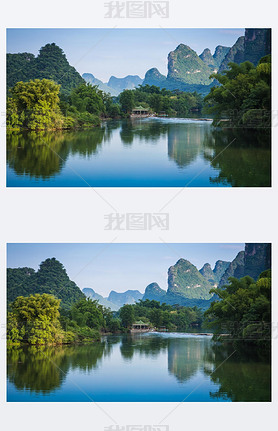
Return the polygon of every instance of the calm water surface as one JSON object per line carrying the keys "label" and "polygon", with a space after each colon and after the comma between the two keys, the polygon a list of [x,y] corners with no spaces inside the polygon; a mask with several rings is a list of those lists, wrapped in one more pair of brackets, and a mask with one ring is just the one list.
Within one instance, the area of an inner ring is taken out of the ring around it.
{"label": "calm water surface", "polygon": [[251,187],[270,186],[271,171],[270,138],[259,131],[255,135],[241,130],[216,130],[211,126],[211,122],[169,118],[163,119],[148,118],[139,120],[109,121],[103,123],[101,127],[90,130],[81,131],[11,134],[7,136],[7,185],[13,187],[40,187],[45,186],[92,187],[160,187],[164,186],[173,187],[187,186],[192,187]]}
{"label": "calm water surface", "polygon": [[208,336],[199,336],[187,334],[163,334],[149,333],[145,334],[113,336],[104,337],[102,341],[89,345],[49,347],[18,349],[14,348],[8,351],[8,374],[7,397],[8,401],[73,401],[88,402],[92,399],[101,402],[137,401],[172,402],[182,401],[186,398],[186,402],[201,401],[270,401],[270,365],[268,360],[260,356],[255,351],[246,353],[234,350],[232,347],[215,345]]}

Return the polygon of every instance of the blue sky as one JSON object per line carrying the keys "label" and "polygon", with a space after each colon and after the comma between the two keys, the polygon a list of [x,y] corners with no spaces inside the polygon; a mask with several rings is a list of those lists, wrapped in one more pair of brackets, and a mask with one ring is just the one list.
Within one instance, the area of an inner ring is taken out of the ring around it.
{"label": "blue sky", "polygon": [[217,45],[232,46],[236,41],[238,37],[244,35],[244,29],[164,29],[160,28],[154,29],[116,29],[7,29],[7,53],[30,52],[37,55],[40,48],[46,44],[54,42],[63,49],[70,64],[76,68],[80,74],[91,73],[97,78],[107,82],[110,76],[124,77],[129,74],[134,75],[136,74],[143,78],[147,70],[156,66],[162,74],[167,74],[167,57],[169,52],[174,49],[181,43],[188,45],[199,54],[206,48],[210,48],[213,53]]}
{"label": "blue sky", "polygon": [[143,293],[146,286],[150,283],[156,281],[162,289],[167,289],[167,269],[180,258],[185,258],[195,265],[199,269],[207,262],[213,266],[218,259],[232,261],[239,251],[244,249],[244,243],[196,244],[108,244],[80,244],[76,243],[42,244],[27,243],[29,244],[7,244],[7,267],[31,267],[37,270],[41,262],[47,258],[55,257],[63,264],[70,278],[75,281],[80,288],[89,287],[106,297],[112,289],[121,292],[130,289],[137,289]]}

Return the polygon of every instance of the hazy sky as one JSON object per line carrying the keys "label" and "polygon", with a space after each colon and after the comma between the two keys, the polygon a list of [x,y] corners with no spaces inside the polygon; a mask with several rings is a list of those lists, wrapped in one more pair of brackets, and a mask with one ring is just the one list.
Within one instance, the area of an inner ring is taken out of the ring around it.
{"label": "hazy sky", "polygon": [[229,244],[137,244],[82,244],[61,243],[57,244],[7,244],[7,267],[31,267],[37,270],[41,262],[47,258],[55,257],[63,264],[69,276],[80,288],[89,287],[106,297],[112,289],[121,292],[130,289],[137,289],[143,293],[146,286],[152,282],[157,282],[162,289],[167,289],[167,269],[180,258],[185,258],[195,265],[199,269],[207,262],[213,266],[218,259],[232,261],[239,251],[244,250],[244,244],[235,243]]}
{"label": "hazy sky", "polygon": [[40,48],[46,44],[54,42],[63,49],[70,64],[76,68],[80,74],[87,72],[107,83],[110,76],[124,77],[129,74],[138,75],[143,79],[147,70],[156,66],[162,74],[167,74],[167,57],[169,52],[174,49],[181,43],[188,45],[199,54],[206,48],[210,49],[213,53],[217,45],[232,46],[236,41],[238,37],[244,35],[244,29],[119,29],[7,29],[7,53],[29,52],[37,55]]}

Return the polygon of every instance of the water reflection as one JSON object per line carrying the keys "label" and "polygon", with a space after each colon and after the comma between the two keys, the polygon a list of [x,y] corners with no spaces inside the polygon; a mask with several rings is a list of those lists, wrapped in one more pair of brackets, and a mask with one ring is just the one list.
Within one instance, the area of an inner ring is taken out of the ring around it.
{"label": "water reflection", "polygon": [[[229,399],[236,402],[253,401],[271,401],[271,370],[270,355],[265,351],[263,352],[255,348],[241,346],[235,350],[232,346],[228,345],[224,346],[212,345],[211,348],[206,350],[206,359],[213,360],[215,371],[211,375],[211,371],[205,366],[204,370],[206,374],[210,376],[211,380],[219,386],[217,391],[210,393],[210,397],[218,400]],[[228,361],[225,360],[229,357]]]}
{"label": "water reflection", "polygon": [[[110,336],[106,337],[100,342],[92,344],[71,346],[17,348],[9,349],[7,355],[8,373],[8,379],[19,392],[27,390],[31,393],[47,395],[54,394],[72,374],[79,376],[84,372],[88,376],[101,376],[98,384],[113,385],[111,369],[116,363],[115,371],[124,385],[128,385],[125,379],[136,378],[138,371],[139,362],[144,366],[143,371],[148,389],[152,386],[153,374],[147,370],[157,362],[159,368],[163,365],[160,381],[162,391],[164,385],[167,392],[167,377],[174,377],[179,385],[183,385],[186,394],[186,385],[193,381],[198,375],[198,381],[202,382],[209,378],[212,385],[205,396],[212,400],[225,401],[270,401],[270,391],[271,371],[269,358],[265,355],[249,348],[247,352],[238,348],[236,352],[229,358],[234,349],[230,346],[216,345],[207,337],[202,337],[179,335],[170,335],[147,334],[141,335]],[[93,389],[97,392],[98,388],[92,380]],[[133,366],[126,375],[127,367]],[[135,385],[133,393],[137,394]],[[138,385],[142,384],[141,377]],[[119,354],[122,361],[119,362]],[[106,377],[107,373],[111,376]],[[155,392],[153,402],[156,396]]]}
{"label": "water reflection", "polygon": [[197,339],[192,338],[182,339],[179,338],[175,339],[170,339],[168,349],[168,368],[169,372],[175,376],[179,382],[184,382],[188,380],[197,373],[197,371],[205,367],[210,368],[213,361],[211,358],[209,361],[207,357],[205,361],[205,349],[210,349],[211,340]]}
{"label": "water reflection", "polygon": [[[214,130],[208,122],[189,121],[171,119],[162,121],[151,119],[147,120],[135,121],[126,120],[105,122],[101,127],[90,130],[61,132],[29,133],[11,133],[7,135],[7,146],[8,180],[9,185],[9,173],[13,178],[11,186],[20,186],[22,175],[29,186],[35,181],[38,186],[41,181],[64,179],[66,186],[80,186],[80,181],[72,171],[70,175],[63,169],[69,165],[82,176],[86,174],[86,180],[92,185],[113,186],[116,180],[119,186],[138,186],[142,180],[142,185],[149,186],[156,185],[181,186],[201,171],[207,170],[203,177],[195,180],[192,186],[270,186],[271,176],[270,168],[271,164],[270,136],[260,131],[255,133],[245,132],[240,129]],[[146,178],[146,165],[150,175]]]}
{"label": "water reflection", "polygon": [[67,160],[72,155],[77,155],[85,158],[97,154],[99,146],[110,138],[111,133],[110,129],[106,131],[105,128],[96,128],[90,131],[68,132],[59,131],[55,132],[27,133],[12,133],[7,135],[7,157],[9,166],[19,175],[28,175],[31,177],[47,179],[60,172]]}
{"label": "water reflection", "polygon": [[110,354],[110,344],[100,342],[92,345],[68,346],[43,347],[15,348],[8,349],[7,353],[8,375],[10,382],[14,383],[15,387],[20,390],[28,389],[32,392],[47,394],[60,387],[69,372],[76,369],[80,371],[87,372],[98,367],[103,359]]}
{"label": "water reflection", "polygon": [[205,134],[204,141],[204,146],[214,151],[210,154],[204,151],[204,156],[215,169],[219,170],[218,176],[210,179],[212,184],[229,184],[236,187],[264,187],[271,186],[271,140],[269,135],[261,130],[255,132],[238,129],[217,130],[213,129],[210,132]]}
{"label": "water reflection", "polygon": [[175,161],[178,166],[183,168],[191,164],[197,157],[201,153],[203,146],[203,144],[206,134],[208,134],[211,129],[210,124],[188,124],[186,128],[185,128],[183,123],[179,123],[175,125],[169,125],[168,130],[168,154],[169,158]]}

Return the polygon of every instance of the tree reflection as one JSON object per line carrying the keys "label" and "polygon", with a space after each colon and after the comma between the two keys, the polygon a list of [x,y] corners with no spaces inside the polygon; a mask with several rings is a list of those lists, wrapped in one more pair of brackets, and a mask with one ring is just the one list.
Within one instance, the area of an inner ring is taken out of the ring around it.
{"label": "tree reflection", "polygon": [[62,131],[50,132],[12,133],[7,135],[7,160],[9,167],[13,169],[18,175],[28,175],[31,177],[48,179],[59,173],[64,165],[69,156],[77,154],[84,157],[88,157],[97,153],[101,144],[110,137],[105,135],[105,128],[96,128],[92,130],[86,130],[75,132],[68,132]]}
{"label": "tree reflection", "polygon": [[[142,178],[144,178],[144,161],[151,163],[148,148],[139,148],[141,143],[156,145],[161,142],[160,153],[166,140],[169,160],[177,165],[178,169],[187,172],[191,167],[193,176],[206,166],[215,169],[215,175],[209,178],[211,185],[242,187],[258,187],[271,185],[271,160],[270,135],[259,130],[253,131],[245,131],[241,129],[232,129],[218,130],[211,127],[210,123],[188,122],[176,119],[161,121],[150,119],[143,120],[116,120],[104,122],[101,127],[87,130],[46,132],[14,133],[7,134],[7,159],[8,165],[19,177],[24,175],[37,179],[49,179],[60,173],[70,156],[77,156],[87,159],[100,153],[106,142],[117,146],[119,141],[125,147],[134,145],[134,152],[129,155],[131,159],[139,153],[138,166],[141,171]],[[109,158],[109,154],[105,153],[103,161],[104,165]],[[159,168],[154,161],[154,173]],[[113,177],[113,171],[107,171],[107,175]],[[114,172],[119,172],[117,166]],[[127,163],[125,157],[123,163]],[[115,150],[113,146],[112,155]],[[119,148],[119,152],[124,150]]]}
{"label": "tree reflection", "polygon": [[214,392],[210,393],[211,398],[222,400],[223,399],[228,399],[236,402],[271,401],[271,367],[269,353],[260,351],[251,346],[246,347],[237,345],[236,352],[234,347],[230,345],[212,345],[206,352],[206,360],[213,361],[213,371],[205,366],[204,371],[215,384],[219,385],[218,389]]}
{"label": "tree reflection", "polygon": [[[60,388],[69,373],[75,370],[89,375],[91,371],[102,367],[105,358],[109,356],[117,364],[119,351],[124,362],[138,364],[138,359],[148,366],[148,360],[152,360],[168,354],[168,373],[173,376],[181,384],[185,384],[195,376],[204,380],[207,376],[214,385],[215,390],[209,393],[211,399],[222,401],[226,400],[237,401],[271,401],[271,368],[269,355],[264,352],[249,347],[244,349],[240,346],[235,348],[228,344],[222,345],[214,344],[209,337],[192,337],[150,334],[125,335],[104,337],[102,341],[91,344],[66,346],[10,348],[7,353],[7,373],[9,381],[14,384],[17,390],[27,390],[36,394],[49,394]],[[117,370],[125,380],[125,367],[123,366]],[[134,373],[138,372],[135,364]],[[145,376],[149,376],[148,371]]]}
{"label": "tree reflection", "polygon": [[150,143],[156,144],[160,137],[165,136],[168,132],[169,128],[169,124],[156,121],[137,120],[126,120],[122,122],[120,133],[121,140],[124,145],[129,145],[133,143],[134,139],[138,139]]}
{"label": "tree reflection", "polygon": [[204,151],[204,158],[209,161],[212,167],[220,171],[218,176],[209,179],[211,183],[226,185],[230,185],[234,187],[266,187],[271,185],[271,139],[270,135],[259,130],[254,131],[248,130],[234,129],[217,130],[213,129],[205,135],[204,146],[212,151]]}
{"label": "tree reflection", "polygon": [[77,369],[87,372],[98,367],[102,358],[110,354],[110,350],[105,342],[100,342],[92,344],[75,346],[36,347],[34,346],[26,348],[12,348],[7,350],[7,374],[10,382],[14,383],[16,388],[22,390],[28,389],[32,392],[47,394],[60,387],[70,369],[72,370]]}
{"label": "tree reflection", "polygon": [[130,334],[122,337],[121,345],[120,348],[121,354],[123,358],[128,360],[132,359],[135,353],[137,353],[142,356],[155,358],[157,356],[163,351],[167,349],[168,345],[168,340],[164,338],[160,337],[152,336],[146,336],[138,334],[134,335]]}

